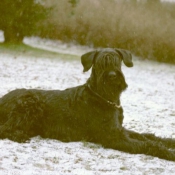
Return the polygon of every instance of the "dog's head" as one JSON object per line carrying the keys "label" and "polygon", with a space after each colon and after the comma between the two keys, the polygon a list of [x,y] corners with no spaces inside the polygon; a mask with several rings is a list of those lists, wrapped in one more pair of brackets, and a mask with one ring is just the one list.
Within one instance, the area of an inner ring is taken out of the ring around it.
{"label": "dog's head", "polygon": [[127,67],[131,67],[133,66],[132,57],[131,53],[129,51],[121,49],[111,48],[106,48],[102,49],[86,53],[86,54],[82,55],[81,60],[81,62],[84,68],[84,72],[88,71],[92,66],[92,72],[88,82],[96,92],[98,92],[100,95],[109,100],[114,100],[119,96],[121,92],[127,88],[127,85],[125,81],[125,78],[121,69],[122,62],[122,60]]}

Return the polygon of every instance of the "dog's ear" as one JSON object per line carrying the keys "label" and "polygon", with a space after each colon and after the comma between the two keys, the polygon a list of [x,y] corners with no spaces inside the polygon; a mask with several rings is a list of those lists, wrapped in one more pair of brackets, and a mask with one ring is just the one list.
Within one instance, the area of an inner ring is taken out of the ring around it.
{"label": "dog's ear", "polygon": [[132,56],[130,51],[122,49],[118,49],[116,48],[115,50],[121,57],[124,63],[127,67],[133,67]]}
{"label": "dog's ear", "polygon": [[92,67],[95,56],[97,52],[98,51],[93,51],[89,52],[81,56],[81,62],[84,68],[83,72],[86,72],[87,71]]}

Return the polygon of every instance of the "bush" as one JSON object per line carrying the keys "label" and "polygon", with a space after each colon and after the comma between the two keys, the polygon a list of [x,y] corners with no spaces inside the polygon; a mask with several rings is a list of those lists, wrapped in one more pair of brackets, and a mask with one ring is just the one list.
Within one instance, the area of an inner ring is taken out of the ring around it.
{"label": "bush", "polygon": [[92,45],[95,47],[116,47],[128,49],[137,55],[142,57],[159,61],[175,63],[175,40],[172,38],[175,38],[175,22],[174,24],[175,17],[173,9],[175,5],[171,4],[171,7],[165,4],[157,3],[160,2],[141,4],[143,3],[135,3],[123,1],[107,0],[95,0],[97,1],[90,0],[86,1],[80,0],[74,9],[68,1],[60,0],[48,0],[46,4],[49,6],[54,4],[55,8],[45,30],[42,29],[41,36],[57,39],[60,39],[67,42],[74,41],[84,45]]}
{"label": "bush", "polygon": [[46,18],[47,16],[50,10],[51,9],[46,9],[42,4],[38,3],[34,0],[0,0],[0,29],[4,31],[5,42],[9,42],[16,43],[22,42],[24,36],[29,36],[33,34],[38,30],[42,28],[41,27],[38,22]]}

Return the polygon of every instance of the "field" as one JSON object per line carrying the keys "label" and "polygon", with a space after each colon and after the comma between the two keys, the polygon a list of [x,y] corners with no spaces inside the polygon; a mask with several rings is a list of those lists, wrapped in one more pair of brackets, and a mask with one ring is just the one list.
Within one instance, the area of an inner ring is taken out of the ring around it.
{"label": "field", "polygon": [[[84,142],[68,143],[64,143],[56,140],[44,139],[38,137],[33,138],[28,143],[20,144],[11,141],[7,139],[0,141],[0,174],[51,175],[114,175],[118,174],[125,175],[154,175],[158,174],[163,175],[173,175],[175,171],[175,163],[143,155],[132,155],[110,149],[105,149],[98,145]],[[90,73],[82,73],[82,67],[79,59],[81,54],[91,50],[91,48],[75,45],[65,44],[61,42],[36,38],[26,38],[25,43],[41,49],[32,48],[24,45],[19,47],[11,48],[0,46],[0,97],[9,91],[18,88],[60,89],[63,89],[85,83]],[[175,76],[174,74],[175,66],[146,60],[142,60],[133,56],[134,68],[127,68],[123,66],[123,70],[129,87],[122,95],[122,105],[124,109],[124,113],[125,117],[124,122],[124,127],[140,132],[147,132],[154,133],[158,136],[175,138]],[[54,51],[49,53],[48,49]],[[41,50],[43,48],[46,50]]]}

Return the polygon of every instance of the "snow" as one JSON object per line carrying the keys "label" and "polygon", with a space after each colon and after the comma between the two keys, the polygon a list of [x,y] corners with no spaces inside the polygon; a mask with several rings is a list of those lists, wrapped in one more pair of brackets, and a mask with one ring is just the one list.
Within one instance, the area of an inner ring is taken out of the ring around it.
{"label": "snow", "polygon": [[[83,142],[78,142],[64,143],[57,140],[43,139],[39,137],[32,138],[29,142],[21,144],[6,139],[0,141],[0,174],[35,175],[114,175],[151,175],[155,174],[166,175],[173,175],[175,171],[175,162],[168,161],[145,155],[133,155],[110,149],[104,149],[99,145]],[[124,109],[124,113],[125,117],[124,122],[124,127],[140,132],[147,132],[154,133],[159,136],[175,138],[175,65],[166,64],[143,60],[142,62],[138,57],[133,57],[134,67],[130,68],[123,66],[123,70],[129,87],[122,95],[122,105]],[[8,53],[0,53],[0,84],[0,96],[16,88],[29,88],[52,89],[63,89],[85,83],[86,80],[89,76],[90,72],[86,73],[82,73],[82,67],[80,61],[76,60],[72,61],[67,61],[60,58],[55,59],[47,58],[41,58],[29,57],[25,55],[15,56]],[[26,38],[25,43],[50,50],[66,53],[80,55],[92,49],[91,48],[79,46],[74,44],[65,44],[59,41],[54,41],[35,38]]]}

